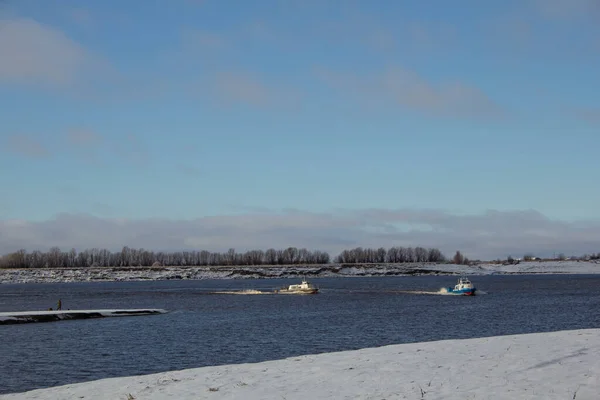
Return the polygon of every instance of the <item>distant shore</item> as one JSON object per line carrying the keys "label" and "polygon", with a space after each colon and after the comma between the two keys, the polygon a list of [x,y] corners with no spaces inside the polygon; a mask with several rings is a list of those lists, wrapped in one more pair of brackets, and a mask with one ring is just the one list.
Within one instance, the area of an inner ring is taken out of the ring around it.
{"label": "distant shore", "polygon": [[49,283],[72,282],[111,281],[193,280],[210,279],[265,279],[306,277],[311,278],[377,276],[453,275],[529,274],[593,274],[600,273],[600,261],[534,261],[508,265],[489,263],[484,263],[473,265],[463,265],[439,263],[414,263],[392,264],[387,263],[367,264],[280,265],[260,266],[233,266],[175,267],[162,266],[116,267],[59,268],[0,269],[0,283]]}

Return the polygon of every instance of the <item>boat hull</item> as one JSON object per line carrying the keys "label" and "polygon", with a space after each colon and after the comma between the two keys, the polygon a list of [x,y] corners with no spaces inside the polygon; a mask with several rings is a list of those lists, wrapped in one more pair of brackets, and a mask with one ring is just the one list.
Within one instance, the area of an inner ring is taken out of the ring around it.
{"label": "boat hull", "polygon": [[474,288],[469,288],[461,289],[457,290],[453,288],[448,288],[448,293],[452,294],[468,296],[474,296],[476,293],[476,289]]}
{"label": "boat hull", "polygon": [[279,290],[275,292],[277,293],[284,294],[316,294],[318,293],[318,289],[295,290],[282,289]]}

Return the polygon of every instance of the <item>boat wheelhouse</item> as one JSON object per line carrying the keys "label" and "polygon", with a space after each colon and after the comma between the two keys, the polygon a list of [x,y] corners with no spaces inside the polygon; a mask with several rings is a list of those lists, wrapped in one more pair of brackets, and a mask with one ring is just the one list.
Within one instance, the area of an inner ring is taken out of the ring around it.
{"label": "boat wheelhouse", "polygon": [[285,288],[280,289],[275,291],[276,293],[289,294],[314,294],[318,293],[319,289],[311,283],[304,278],[300,284],[292,284]]}
{"label": "boat wheelhouse", "polygon": [[460,277],[458,281],[454,288],[448,288],[448,292],[453,294],[466,295],[475,295],[476,289],[473,284],[469,279],[465,277]]}

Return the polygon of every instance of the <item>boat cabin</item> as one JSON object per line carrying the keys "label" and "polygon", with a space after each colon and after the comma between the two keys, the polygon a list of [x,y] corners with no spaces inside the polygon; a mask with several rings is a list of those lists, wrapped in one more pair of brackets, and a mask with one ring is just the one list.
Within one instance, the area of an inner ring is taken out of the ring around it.
{"label": "boat cabin", "polygon": [[313,289],[313,285],[304,279],[303,279],[301,283],[302,284],[295,284],[289,285],[289,290],[304,290]]}
{"label": "boat cabin", "polygon": [[473,285],[469,279],[465,277],[461,277],[463,278],[459,278],[457,285],[456,284],[455,289],[459,290],[462,289],[473,288]]}

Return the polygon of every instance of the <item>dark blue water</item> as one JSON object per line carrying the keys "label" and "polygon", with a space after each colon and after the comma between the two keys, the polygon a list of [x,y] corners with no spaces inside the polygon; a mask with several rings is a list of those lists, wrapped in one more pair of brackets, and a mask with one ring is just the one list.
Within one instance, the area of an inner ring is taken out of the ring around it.
{"label": "dark blue water", "polygon": [[0,393],[18,392],[39,388],[110,377],[143,374],[211,365],[262,361],[293,356],[411,342],[600,327],[600,276],[541,275],[537,276],[485,276],[471,278],[477,287],[488,294],[473,297],[415,294],[400,292],[404,290],[434,291],[455,284],[455,277],[329,278],[312,280],[321,287],[321,294],[309,296],[279,295],[240,295],[210,294],[218,290],[247,289],[270,290],[297,280],[220,280],[0,285],[0,311],[44,310],[55,306],[59,297],[65,309],[132,308],[164,308],[170,310],[169,314],[0,326]]}

